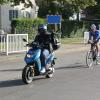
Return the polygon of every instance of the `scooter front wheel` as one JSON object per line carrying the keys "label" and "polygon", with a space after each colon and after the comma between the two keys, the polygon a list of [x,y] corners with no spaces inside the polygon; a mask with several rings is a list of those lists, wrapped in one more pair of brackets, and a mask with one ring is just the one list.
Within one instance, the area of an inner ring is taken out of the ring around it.
{"label": "scooter front wheel", "polygon": [[22,81],[26,84],[28,84],[32,82],[34,75],[34,67],[32,67],[28,65],[26,66],[25,66],[22,72]]}

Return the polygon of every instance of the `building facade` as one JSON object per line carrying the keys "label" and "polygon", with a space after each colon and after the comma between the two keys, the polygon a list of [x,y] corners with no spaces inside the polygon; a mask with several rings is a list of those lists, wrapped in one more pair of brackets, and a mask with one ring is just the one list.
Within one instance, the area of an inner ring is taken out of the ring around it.
{"label": "building facade", "polygon": [[24,4],[20,3],[21,4],[17,6],[13,6],[13,7],[7,4],[3,5],[0,5],[0,29],[6,31],[4,32],[10,33],[11,31],[11,23],[12,19],[17,18],[33,18],[31,19],[35,18],[34,19],[37,17],[38,13],[38,7],[35,2],[35,0],[32,1],[33,7],[33,8],[30,7],[26,8],[25,9]]}

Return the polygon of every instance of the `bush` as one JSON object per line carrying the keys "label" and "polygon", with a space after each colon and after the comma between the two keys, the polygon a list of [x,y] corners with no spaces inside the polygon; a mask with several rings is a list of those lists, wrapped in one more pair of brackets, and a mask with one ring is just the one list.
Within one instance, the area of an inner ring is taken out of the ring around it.
{"label": "bush", "polygon": [[47,22],[45,20],[40,18],[34,19],[28,19],[24,18],[26,19],[16,19],[12,20],[11,25],[12,28],[11,33],[15,33],[16,31],[16,34],[28,34],[29,35],[29,39],[33,39],[36,33],[37,33],[37,29],[39,24],[43,24]]}
{"label": "bush", "polygon": [[86,32],[88,30],[90,26],[90,22],[88,21],[75,21],[63,20],[62,23],[62,37],[69,37],[67,38],[74,37],[82,37],[85,30]]}
{"label": "bush", "polygon": [[[12,31],[10,32],[15,33],[16,31],[16,34],[29,34],[29,39],[33,39],[37,32],[38,25],[41,24],[46,24],[46,20],[44,19],[38,18],[36,19],[16,19],[12,20],[11,27],[12,27]],[[62,33],[62,37],[69,37],[67,38],[74,37],[82,37],[85,30],[86,32],[89,28],[91,23],[90,21],[76,21],[62,20],[62,31],[61,29]],[[53,25],[48,25],[48,29],[50,32],[52,28],[49,27]]]}

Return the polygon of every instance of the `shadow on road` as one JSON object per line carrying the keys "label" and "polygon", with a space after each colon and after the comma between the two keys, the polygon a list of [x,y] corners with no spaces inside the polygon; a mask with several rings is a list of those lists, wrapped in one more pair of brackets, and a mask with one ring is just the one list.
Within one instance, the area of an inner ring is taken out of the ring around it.
{"label": "shadow on road", "polygon": [[[25,85],[29,85],[27,84],[26,84],[21,80],[23,79],[15,79],[17,80],[12,80],[0,81],[0,88],[13,87]],[[37,76],[35,77],[34,78],[34,79],[32,83],[35,82],[42,80],[48,79],[43,76]]]}
{"label": "shadow on road", "polygon": [[55,68],[55,70],[59,70],[68,69],[73,69],[71,68],[75,69],[78,68],[76,69],[85,68],[89,68],[85,65],[74,65],[76,64],[72,65],[66,66]]}
{"label": "shadow on road", "polygon": [[0,88],[8,87],[12,87],[17,86],[25,85],[22,81],[21,79],[16,79],[18,80],[13,80],[1,81],[0,84]]}
{"label": "shadow on road", "polygon": [[0,72],[4,72],[11,71],[22,71],[22,69],[3,69],[5,70],[0,70]]}

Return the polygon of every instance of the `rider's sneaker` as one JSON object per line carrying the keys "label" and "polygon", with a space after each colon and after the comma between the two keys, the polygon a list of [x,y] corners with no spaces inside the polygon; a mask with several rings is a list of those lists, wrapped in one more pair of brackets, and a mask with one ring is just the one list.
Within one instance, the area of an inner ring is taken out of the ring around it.
{"label": "rider's sneaker", "polygon": [[46,72],[45,68],[44,68],[39,72],[42,74]]}

